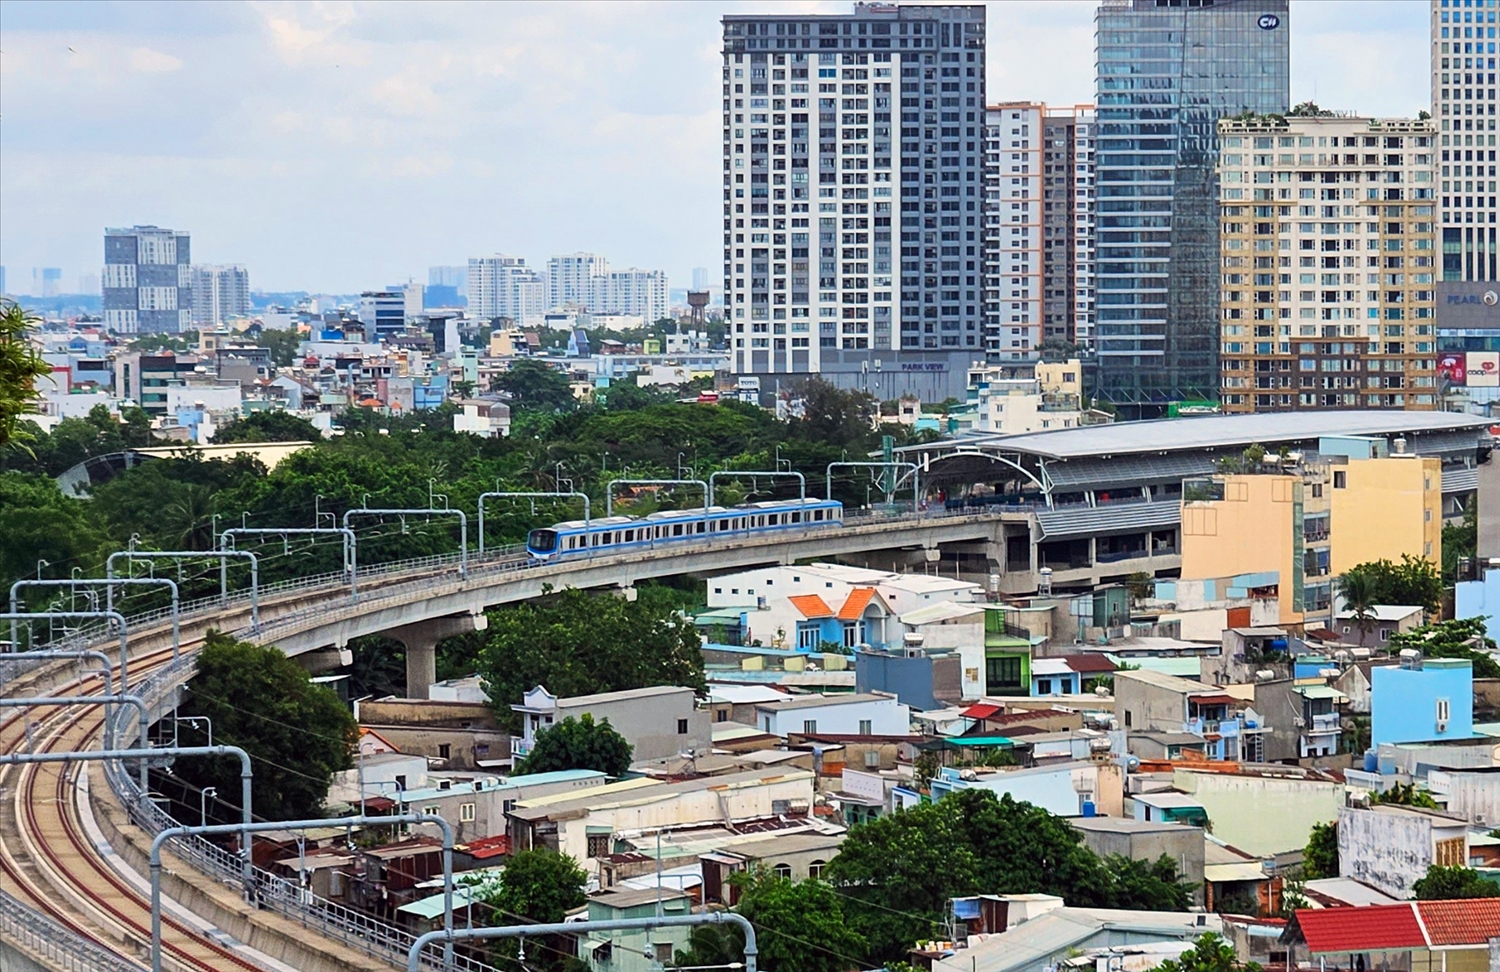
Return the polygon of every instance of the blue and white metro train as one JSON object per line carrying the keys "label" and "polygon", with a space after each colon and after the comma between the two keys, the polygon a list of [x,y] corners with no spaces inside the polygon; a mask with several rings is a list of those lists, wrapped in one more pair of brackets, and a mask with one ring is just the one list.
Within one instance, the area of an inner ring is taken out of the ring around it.
{"label": "blue and white metro train", "polygon": [[769,501],[734,507],[715,507],[657,512],[644,517],[614,516],[589,521],[573,520],[530,531],[526,546],[529,555],[539,561],[657,546],[731,534],[756,535],[777,531],[799,530],[841,524],[843,511],[841,502],[812,498],[799,500]]}

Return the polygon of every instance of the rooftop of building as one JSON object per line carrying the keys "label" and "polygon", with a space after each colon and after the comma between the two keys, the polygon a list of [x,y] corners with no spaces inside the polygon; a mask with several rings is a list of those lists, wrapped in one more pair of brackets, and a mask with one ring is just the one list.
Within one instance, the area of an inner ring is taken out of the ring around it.
{"label": "rooftop of building", "polygon": [[1074,828],[1091,832],[1136,834],[1159,833],[1195,833],[1200,829],[1179,823],[1160,821],[1147,821],[1123,817],[1097,816],[1093,817],[1071,817],[1067,820]]}
{"label": "rooftop of building", "polygon": [[842,695],[810,695],[778,701],[758,704],[756,710],[774,712],[779,712],[818,707],[879,702],[896,702],[895,696],[876,693],[857,693]]}

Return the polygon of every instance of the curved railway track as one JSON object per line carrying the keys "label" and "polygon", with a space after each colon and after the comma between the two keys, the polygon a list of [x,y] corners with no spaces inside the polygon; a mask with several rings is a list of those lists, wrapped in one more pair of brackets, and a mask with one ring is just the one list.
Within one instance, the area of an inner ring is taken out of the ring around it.
{"label": "curved railway track", "polygon": [[[8,891],[77,933],[137,960],[150,945],[150,901],[100,857],[77,814],[77,780],[84,767],[64,764],[29,764],[9,768],[4,778],[11,818],[26,857],[20,859],[9,845],[0,850],[0,870],[4,875]],[[102,706],[30,707],[0,726],[0,748],[9,753],[27,741],[26,719],[32,717],[31,748],[40,752],[57,752],[90,748],[103,729]],[[257,970],[261,967],[169,915],[163,917],[163,951],[173,967],[188,970]],[[160,651],[133,660],[143,675],[170,660],[170,651]],[[77,680],[59,694],[78,696],[93,694],[85,680]]]}
{"label": "curved railway track", "polygon": [[[150,896],[116,873],[86,832],[77,812],[78,780],[84,765],[53,763],[0,767],[0,888],[77,934],[126,959],[144,965],[150,942]],[[105,720],[100,705],[38,706],[7,710],[0,722],[0,752],[35,751],[85,751],[99,748]],[[166,912],[162,920],[164,968],[186,972],[236,972],[263,967]],[[181,648],[186,655],[201,645],[204,631],[244,608],[241,602],[224,611],[210,611],[206,617],[184,618]],[[172,650],[166,646],[130,654],[131,688],[172,660]],[[420,581],[451,572],[451,568],[435,567],[396,572],[362,582],[361,593]],[[67,681],[54,683],[45,694],[78,697],[103,694],[103,680],[91,670]],[[336,582],[280,591],[260,605],[264,617],[325,587],[338,598],[346,588]],[[161,641],[160,629],[132,631],[131,642]],[[97,645],[112,659],[119,653],[113,641]],[[65,661],[43,670],[63,672],[73,663]],[[102,771],[92,778],[103,786]],[[513,563],[497,558],[504,569]],[[6,692],[14,683],[0,682]],[[118,679],[117,658],[112,674]]]}

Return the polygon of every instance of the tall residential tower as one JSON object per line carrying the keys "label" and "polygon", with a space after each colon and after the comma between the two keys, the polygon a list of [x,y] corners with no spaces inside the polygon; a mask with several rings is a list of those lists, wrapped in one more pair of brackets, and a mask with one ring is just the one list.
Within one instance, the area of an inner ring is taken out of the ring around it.
{"label": "tall residential tower", "polygon": [[190,328],[192,313],[190,234],[147,225],[105,230],[105,261],[102,283],[102,310],[106,327],[119,333],[173,333]]}
{"label": "tall residential tower", "polygon": [[735,373],[775,378],[814,374],[890,398],[905,390],[928,396],[961,395],[967,364],[984,349],[982,213],[985,88],[985,8],[981,5],[856,4],[851,15],[730,15],[723,17],[724,285]]}
{"label": "tall residential tower", "polygon": [[1500,281],[1500,269],[1497,265],[1496,112],[1496,0],[1431,0],[1432,32],[1431,83],[1433,112],[1440,128],[1443,282]]}
{"label": "tall residential tower", "polygon": [[1099,397],[1119,405],[1127,415],[1156,414],[1172,401],[1216,399],[1218,390],[1218,246],[1217,121],[1227,116],[1284,112],[1289,106],[1288,0],[1103,0],[1096,14],[1098,164],[1096,345],[1099,353]]}

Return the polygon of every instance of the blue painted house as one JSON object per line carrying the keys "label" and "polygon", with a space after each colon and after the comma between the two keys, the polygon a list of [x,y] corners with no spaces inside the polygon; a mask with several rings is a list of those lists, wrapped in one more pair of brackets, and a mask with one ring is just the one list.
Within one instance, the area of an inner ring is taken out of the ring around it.
{"label": "blue painted house", "polygon": [[1473,664],[1467,659],[1424,659],[1407,657],[1397,666],[1376,667],[1371,670],[1371,746],[1376,749],[1382,744],[1471,738],[1473,734]]}

